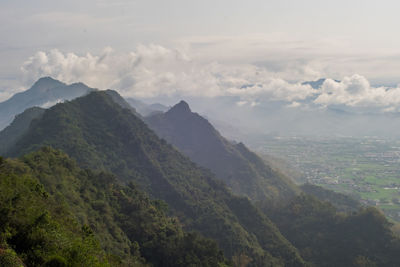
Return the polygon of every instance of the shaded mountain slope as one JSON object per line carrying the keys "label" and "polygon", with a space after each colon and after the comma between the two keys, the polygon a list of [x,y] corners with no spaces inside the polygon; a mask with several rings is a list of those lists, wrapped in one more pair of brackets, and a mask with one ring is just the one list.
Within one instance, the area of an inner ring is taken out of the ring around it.
{"label": "shaded mountain slope", "polygon": [[206,236],[215,239],[228,257],[246,255],[251,258],[251,266],[267,266],[271,264],[275,266],[300,266],[305,265],[296,250],[279,232],[269,219],[256,209],[247,199],[233,196],[222,183],[216,181],[212,174],[196,165],[164,141],[159,139],[131,110],[122,108],[105,92],[94,92],[66,103],[59,104],[45,111],[41,119],[32,121],[28,131],[7,154],[14,156],[21,155],[47,145],[63,150],[76,160],[81,167],[112,171],[125,182],[135,182],[153,197],[166,201],[171,209],[171,214],[178,216],[186,229],[199,231]]}
{"label": "shaded mountain slope", "polygon": [[306,193],[315,197],[321,201],[330,202],[338,210],[344,212],[350,212],[359,210],[362,206],[360,202],[347,195],[339,193],[323,188],[323,187],[307,183],[302,185],[301,184],[301,189]]}
{"label": "shaded mountain slope", "polygon": [[33,119],[39,118],[44,114],[44,109],[37,107],[29,108],[22,113],[17,115],[10,125],[8,126],[0,132],[0,155],[4,154],[7,150],[11,148],[15,143],[28,129],[30,124]]}
{"label": "shaded mountain slope", "polygon": [[133,113],[138,117],[141,118],[142,116],[141,114],[137,113],[136,109],[127,101],[115,91],[110,89],[103,92],[105,92],[111,97],[113,101],[119,105],[121,107],[129,110]]}
{"label": "shaded mountain slope", "polygon": [[350,213],[346,215],[337,211],[330,203],[320,201],[314,197],[307,195],[301,195],[292,200],[290,203],[281,207],[274,212],[272,217],[282,232],[300,251],[302,256],[308,261],[313,263],[313,266],[329,267],[344,266],[389,266],[391,267],[400,266],[400,239],[391,231],[391,223],[387,221],[384,215],[376,209],[371,207],[363,209],[357,212]]}
{"label": "shaded mountain slope", "polygon": [[267,201],[289,199],[294,196],[300,191],[295,184],[291,182],[289,178],[268,166],[262,159],[252,152],[242,143],[235,144],[222,137],[216,129],[205,119],[196,113],[191,112],[187,102],[181,101],[167,112],[163,114],[156,114],[146,118],[146,122],[160,137],[165,139],[175,146],[192,160],[202,166],[208,168],[227,184],[236,193],[246,196],[255,201]]}
{"label": "shaded mountain slope", "polygon": [[14,95],[9,99],[0,103],[0,130],[7,126],[14,118],[14,116],[21,113],[28,108],[36,106],[43,106],[47,107],[53,105],[58,102],[66,100],[70,100],[83,95],[92,90],[94,90],[81,83],[76,83],[68,85],[48,77],[39,79],[30,89],[23,92],[18,93]]}

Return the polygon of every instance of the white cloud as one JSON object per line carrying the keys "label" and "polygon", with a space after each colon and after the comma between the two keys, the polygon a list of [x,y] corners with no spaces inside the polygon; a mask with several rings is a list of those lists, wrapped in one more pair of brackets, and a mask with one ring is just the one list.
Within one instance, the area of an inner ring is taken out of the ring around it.
{"label": "white cloud", "polygon": [[25,83],[29,85],[39,78],[45,76],[49,76],[69,83],[73,82],[82,81],[95,86],[108,84],[113,77],[111,66],[107,60],[112,51],[110,48],[106,48],[100,56],[94,56],[89,53],[84,56],[79,56],[73,53],[67,53],[65,54],[56,49],[54,49],[47,53],[40,51],[26,61],[21,68],[24,78]]}
{"label": "white cloud", "polygon": [[342,81],[338,82],[328,78],[321,87],[322,93],[315,99],[314,103],[324,105],[344,105],[352,107],[375,107],[382,108],[382,111],[392,111],[400,105],[400,90],[399,86],[393,88],[385,87],[372,87],[366,77],[356,74],[349,77],[345,77]]}
{"label": "white cloud", "polygon": [[295,108],[302,106],[302,102],[311,102],[319,106],[342,105],[350,107],[367,107],[377,108],[385,112],[391,112],[400,108],[400,87],[393,88],[383,87],[373,87],[365,77],[357,74],[343,78],[340,82],[328,78],[323,84],[321,88],[317,90],[308,85],[304,85],[299,82],[290,82],[262,66],[251,64],[223,64],[216,62],[205,62],[192,58],[186,50],[172,49],[153,44],[151,45],[138,45],[134,51],[127,53],[119,53],[110,48],[106,48],[98,55],[87,54],[79,55],[72,53],[64,53],[56,49],[48,52],[38,52],[23,64],[22,69],[26,83],[30,85],[41,76],[50,76],[68,83],[82,81],[90,86],[102,89],[111,88],[117,90],[123,95],[144,98],[163,96],[198,97],[232,96],[237,98],[237,105],[254,107],[264,102],[275,101],[282,101],[287,103],[287,107]]}
{"label": "white cloud", "polygon": [[287,105],[286,106],[286,107],[291,108],[296,108],[301,106],[301,103],[294,101],[293,102]]}
{"label": "white cloud", "polygon": [[46,109],[51,107],[59,103],[62,103],[63,101],[63,99],[58,99],[54,101],[49,101],[45,103],[40,106],[42,108],[46,108]]}
{"label": "white cloud", "polygon": [[249,102],[245,101],[238,101],[236,104],[240,107],[245,105]]}
{"label": "white cloud", "polygon": [[297,83],[290,83],[280,78],[275,77],[272,73],[263,68],[248,64],[222,64],[215,62],[202,63],[192,59],[185,53],[179,50],[166,48],[158,45],[139,45],[134,52],[120,54],[107,47],[100,55],[87,54],[82,56],[71,53],[63,53],[56,49],[49,52],[38,52],[23,64],[22,70],[27,84],[31,84],[37,79],[43,76],[50,76],[68,83],[82,81],[90,86],[102,89],[111,88],[118,90],[124,95],[144,98],[148,97],[177,95],[210,97],[221,96],[236,96],[244,101],[248,101],[251,106],[256,106],[259,100],[263,99],[288,101],[303,100],[315,92],[310,86]]}
{"label": "white cloud", "polygon": [[1,102],[9,98],[10,96],[11,98],[11,94],[6,91],[4,92],[0,91],[0,102]]}

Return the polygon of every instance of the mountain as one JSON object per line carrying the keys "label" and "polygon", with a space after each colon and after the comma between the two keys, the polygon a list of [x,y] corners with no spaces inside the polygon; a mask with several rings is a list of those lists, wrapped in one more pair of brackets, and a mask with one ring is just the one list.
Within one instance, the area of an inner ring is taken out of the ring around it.
{"label": "mountain", "polygon": [[0,237],[1,241],[0,250],[0,266],[66,266],[67,260],[70,266],[107,266],[105,256],[97,241],[84,226],[71,217],[69,211],[51,195],[47,192],[27,164],[19,160],[4,159],[0,157]]}
{"label": "mountain", "polygon": [[23,92],[15,94],[9,99],[0,103],[0,130],[6,127],[14,118],[14,116],[21,113],[28,108],[36,106],[41,107],[48,107],[62,101],[70,100],[83,95],[94,90],[81,83],[76,83],[68,85],[49,77],[45,77],[40,79],[29,89]]}
{"label": "mountain", "polygon": [[135,108],[114,90],[105,90],[105,91],[112,99],[117,104],[124,109],[128,109],[129,110],[138,117],[141,118],[142,115],[138,113],[137,112]]}
{"label": "mountain", "polygon": [[338,211],[345,212],[354,212],[360,209],[362,206],[360,202],[350,196],[332,191],[319,186],[307,183],[300,186],[303,192],[304,192],[315,197],[321,201],[331,203]]}
{"label": "mountain", "polygon": [[[110,91],[92,93],[69,102],[59,104],[45,111],[41,117],[32,121],[27,131],[19,137],[16,143],[6,154],[23,157],[18,160],[0,158],[0,213],[0,224],[5,222],[12,227],[0,227],[0,233],[3,241],[0,251],[0,264],[11,258],[15,264],[22,264],[29,253],[41,263],[28,265],[41,265],[50,259],[53,265],[63,263],[76,244],[84,254],[82,260],[111,261],[111,267],[134,260],[137,267],[147,263],[156,266],[224,266],[224,260],[215,243],[201,235],[215,240],[234,266],[362,266],[399,266],[400,239],[391,232],[391,225],[381,213],[372,207],[347,214],[338,211],[329,203],[304,194],[295,197],[288,203],[282,202],[267,210],[274,223],[250,203],[247,198],[235,196],[207,170],[198,166],[154,134],[129,108],[124,108],[110,97]],[[89,244],[73,243],[71,249],[64,250],[63,244],[68,247],[65,237],[87,240]],[[67,152],[74,160],[62,153],[44,145],[60,148]],[[47,199],[56,205],[43,206],[41,198]],[[337,197],[322,191],[321,199]],[[47,210],[50,216],[41,225],[43,214]],[[44,251],[32,249],[39,241]],[[320,190],[311,187],[312,194],[321,194]],[[177,111],[187,110],[189,106],[183,105]],[[27,151],[40,151],[23,156]],[[346,199],[337,203],[348,205]],[[76,223],[61,223],[69,219]],[[72,234],[68,234],[69,229],[75,229]]]}
{"label": "mountain", "polygon": [[278,226],[282,233],[300,250],[302,257],[313,264],[312,266],[330,267],[341,266],[400,266],[400,258],[398,257],[400,250],[400,238],[394,234],[391,228],[392,224],[386,219],[383,213],[372,207],[364,208],[356,212],[346,214],[342,213],[338,213],[334,206],[327,202],[322,202],[310,195],[300,195],[287,204],[280,207],[273,212],[271,217]]}
{"label": "mountain", "polygon": [[[45,109],[37,107],[29,108],[22,113],[15,116],[15,118],[12,123],[0,132],[0,155],[4,154],[8,149],[12,147],[19,138],[27,131],[32,120],[40,118],[44,114]],[[113,99],[113,101],[122,107],[128,109],[132,112],[139,117],[141,117],[141,115],[137,113],[135,109],[127,102],[119,94],[112,90],[108,90],[104,91]]]}
{"label": "mountain", "polygon": [[19,138],[27,131],[32,120],[38,118],[42,116],[45,110],[41,108],[37,107],[27,108],[23,113],[17,115],[11,124],[4,129],[0,133],[0,155],[4,154],[8,149],[12,147]]}
{"label": "mountain", "polygon": [[159,103],[147,104],[139,100],[132,98],[127,98],[126,101],[139,112],[142,116],[146,116],[150,115],[154,113],[164,112],[168,110],[168,107],[165,106]]}
{"label": "mountain", "polygon": [[135,183],[152,197],[165,201],[170,207],[170,215],[177,216],[185,230],[197,231],[209,238],[215,239],[225,255],[235,261],[241,261],[244,257],[252,262],[249,266],[304,266],[304,262],[295,249],[279,232],[272,222],[245,198],[235,196],[207,170],[199,167],[163,140],[159,139],[130,109],[124,109],[111,98],[107,92],[96,91],[87,95],[68,102],[58,104],[46,110],[40,119],[32,121],[27,131],[5,155],[12,156],[22,155],[45,146],[49,146],[60,149],[76,160],[80,167],[113,172],[124,183]]}
{"label": "mountain", "polygon": [[233,143],[224,138],[207,120],[196,113],[192,112],[189,106],[186,102],[182,101],[165,113],[150,116],[145,119],[146,123],[162,138],[166,140],[175,146],[184,154],[199,165],[209,169],[219,178],[223,180],[232,190],[235,193],[246,196],[255,201],[280,201],[292,198],[300,191],[297,186],[292,183],[289,178],[268,166],[260,157],[251,151],[242,143]]}
{"label": "mountain", "polygon": [[10,264],[10,256],[15,261],[21,261],[28,266],[146,266],[151,265],[158,266],[225,266],[225,260],[216,243],[197,234],[184,232],[175,218],[167,217],[164,212],[166,204],[159,201],[150,200],[146,194],[140,191],[132,184],[125,186],[119,185],[116,177],[108,173],[80,169],[75,162],[63,153],[45,146],[38,151],[24,156],[18,160],[0,159],[0,209],[2,215],[0,221],[0,234],[2,242],[0,252],[0,266],[22,266]]}

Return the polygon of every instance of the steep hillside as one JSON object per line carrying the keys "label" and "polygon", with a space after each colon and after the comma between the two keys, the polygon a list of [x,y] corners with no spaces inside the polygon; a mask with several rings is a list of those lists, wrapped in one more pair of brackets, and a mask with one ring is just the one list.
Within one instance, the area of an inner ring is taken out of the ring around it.
{"label": "steep hillside", "polygon": [[289,199],[297,194],[300,190],[291,182],[289,178],[268,166],[262,159],[252,152],[242,143],[235,144],[222,137],[216,129],[205,119],[196,113],[191,112],[187,102],[181,101],[167,112],[163,114],[157,114],[146,118],[147,123],[160,137],[165,139],[175,146],[192,160],[202,166],[208,168],[227,184],[235,193],[246,196],[255,201],[279,201],[285,199]]}
{"label": "steep hillside", "polygon": [[[28,129],[32,120],[40,118],[44,114],[45,109],[38,107],[33,107],[27,109],[20,114],[16,115],[12,123],[0,132],[0,155],[5,154],[9,149],[13,147],[15,143]],[[131,107],[129,103],[124,100],[119,94],[114,91],[110,90],[105,91],[113,100],[113,101],[122,107],[131,110],[135,115],[140,116],[133,107]]]}
{"label": "steep hillside", "polygon": [[383,214],[376,209],[371,207],[346,215],[339,213],[329,202],[322,202],[311,196],[301,195],[296,198],[288,204],[281,207],[274,212],[272,217],[282,232],[300,251],[303,258],[317,266],[325,267],[348,266],[400,266],[400,259],[398,256],[400,252],[400,239],[394,235],[391,229],[391,225],[387,220]]}
{"label": "steep hillside", "polygon": [[95,237],[91,234],[90,229],[71,218],[69,211],[51,195],[46,191],[35,175],[33,175],[29,166],[18,160],[3,159],[0,156],[0,266],[66,266],[67,261],[70,266],[109,266],[104,253]]}
{"label": "steep hillside", "polygon": [[306,182],[306,184],[301,185],[301,189],[306,193],[315,197],[321,201],[330,202],[338,210],[344,212],[350,212],[359,210],[362,207],[360,202],[353,198],[349,196],[326,189],[320,186],[310,184]]}
{"label": "steep hillside", "polygon": [[32,122],[28,131],[7,154],[15,156],[21,155],[47,145],[63,150],[76,160],[81,167],[112,171],[125,182],[135,182],[153,197],[166,201],[170,207],[171,213],[179,217],[185,229],[198,231],[208,237],[215,239],[229,258],[250,257],[252,266],[267,266],[271,264],[275,266],[301,266],[305,264],[293,246],[285,240],[271,221],[255,208],[248,199],[233,196],[222,183],[216,181],[212,174],[196,165],[164,141],[159,139],[131,110],[122,108],[105,92],[93,92],[88,95],[63,104],[59,104],[45,111],[41,119]]}
{"label": "steep hillside", "polygon": [[49,77],[39,79],[30,89],[23,92],[15,94],[9,99],[0,103],[0,130],[9,125],[16,115],[21,113],[27,109],[34,106],[43,107],[47,107],[55,104],[58,102],[66,100],[70,100],[83,95],[94,89],[92,89],[81,83],[76,83],[69,85],[67,85],[59,81],[53,79]]}
{"label": "steep hillside", "polygon": [[44,114],[44,109],[37,107],[29,108],[22,113],[17,115],[10,125],[1,131],[0,132],[0,155],[4,154],[7,150],[11,148],[15,143],[28,129],[30,124],[33,119],[39,118]]}
{"label": "steep hillside", "polygon": [[[121,186],[113,175],[106,173],[80,169],[75,162],[62,152],[45,147],[39,151],[26,155],[19,160],[3,160],[1,166],[0,185],[0,193],[2,217],[1,222],[5,232],[0,233],[4,246],[16,251],[25,264],[32,266],[51,260],[57,255],[57,259],[63,258],[71,266],[93,266],[102,261],[113,266],[145,266],[149,263],[155,266],[224,266],[224,257],[214,242],[194,233],[184,233],[176,218],[167,218],[164,211],[167,207],[165,203],[151,200],[132,184]],[[40,231],[47,232],[44,236]],[[86,260],[93,260],[92,264]]]}
{"label": "steep hillside", "polygon": [[141,114],[137,113],[136,109],[127,101],[115,91],[113,90],[105,90],[106,93],[111,97],[113,101],[119,105],[121,107],[129,110],[138,117],[141,118],[142,116]]}

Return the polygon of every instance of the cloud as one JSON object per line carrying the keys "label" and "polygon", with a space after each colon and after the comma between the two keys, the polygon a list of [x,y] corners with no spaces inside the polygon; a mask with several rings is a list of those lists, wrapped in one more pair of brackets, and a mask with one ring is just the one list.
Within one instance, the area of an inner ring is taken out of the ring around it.
{"label": "cloud", "polygon": [[[90,86],[102,89],[113,88],[125,96],[144,98],[177,96],[182,97],[213,97],[226,96],[235,97],[237,105],[254,107],[272,101],[280,101],[285,102],[287,107],[295,108],[312,103],[318,106],[342,105],[352,108],[373,108],[385,112],[392,112],[400,110],[400,87],[375,87],[363,76],[356,74],[344,77],[341,81],[326,79],[320,89],[314,89],[309,85],[305,85],[300,82],[291,82],[261,65],[211,62],[204,62],[192,57],[185,49],[171,49],[158,45],[138,45],[135,50],[127,53],[119,53],[110,48],[106,48],[96,56],[92,54],[80,55],[73,53],[64,53],[56,49],[46,52],[40,51],[26,61],[21,68],[26,84],[30,85],[39,78],[45,76],[50,76],[68,83],[82,81]],[[296,64],[295,69],[300,69]]]}
{"label": "cloud", "polygon": [[245,105],[249,103],[246,101],[239,101],[235,104],[238,104],[236,105],[240,107]]}
{"label": "cloud", "polygon": [[301,106],[301,103],[294,101],[293,102],[287,105],[286,106],[286,107],[291,108],[296,108]]}
{"label": "cloud", "polygon": [[51,107],[59,103],[62,103],[63,101],[63,99],[56,99],[58,100],[50,101],[49,101],[45,103],[40,106],[41,108],[45,108],[46,109]]}
{"label": "cloud", "polygon": [[26,61],[21,68],[23,74],[23,78],[26,85],[30,85],[39,78],[45,76],[51,76],[55,78],[69,83],[73,82],[82,81],[95,86],[102,84],[107,84],[113,76],[110,63],[106,61],[112,51],[110,48],[106,48],[99,56],[94,56],[89,53],[84,56],[79,56],[73,53],[67,53],[65,54],[56,49],[54,49],[47,53],[40,51]]}
{"label": "cloud", "polygon": [[6,92],[0,91],[0,102],[2,102],[2,101],[7,99],[12,96],[11,95],[11,94],[5,91]]}
{"label": "cloud", "polygon": [[26,61],[21,68],[27,85],[32,83],[37,79],[43,76],[50,76],[68,83],[82,81],[90,86],[102,89],[111,88],[118,90],[124,95],[144,98],[148,97],[181,95],[186,96],[214,97],[219,96],[236,96],[253,106],[257,106],[259,101],[266,100],[278,100],[287,101],[302,100],[312,95],[316,91],[309,86],[298,83],[290,83],[275,76],[264,68],[249,64],[221,64],[217,62],[201,62],[194,60],[183,51],[175,49],[170,49],[157,45],[139,45],[135,50],[129,53],[118,53],[109,48],[104,49],[99,55],[88,54],[81,56],[71,53],[64,53],[56,49],[46,52],[40,51]]}
{"label": "cloud", "polygon": [[321,92],[314,102],[314,103],[327,106],[332,105],[345,105],[351,107],[360,107],[381,108],[382,111],[387,112],[397,110],[400,103],[400,90],[399,86],[391,88],[389,87],[373,87],[365,77],[357,74],[348,77],[344,77],[342,81],[338,82],[328,78],[321,87]]}

